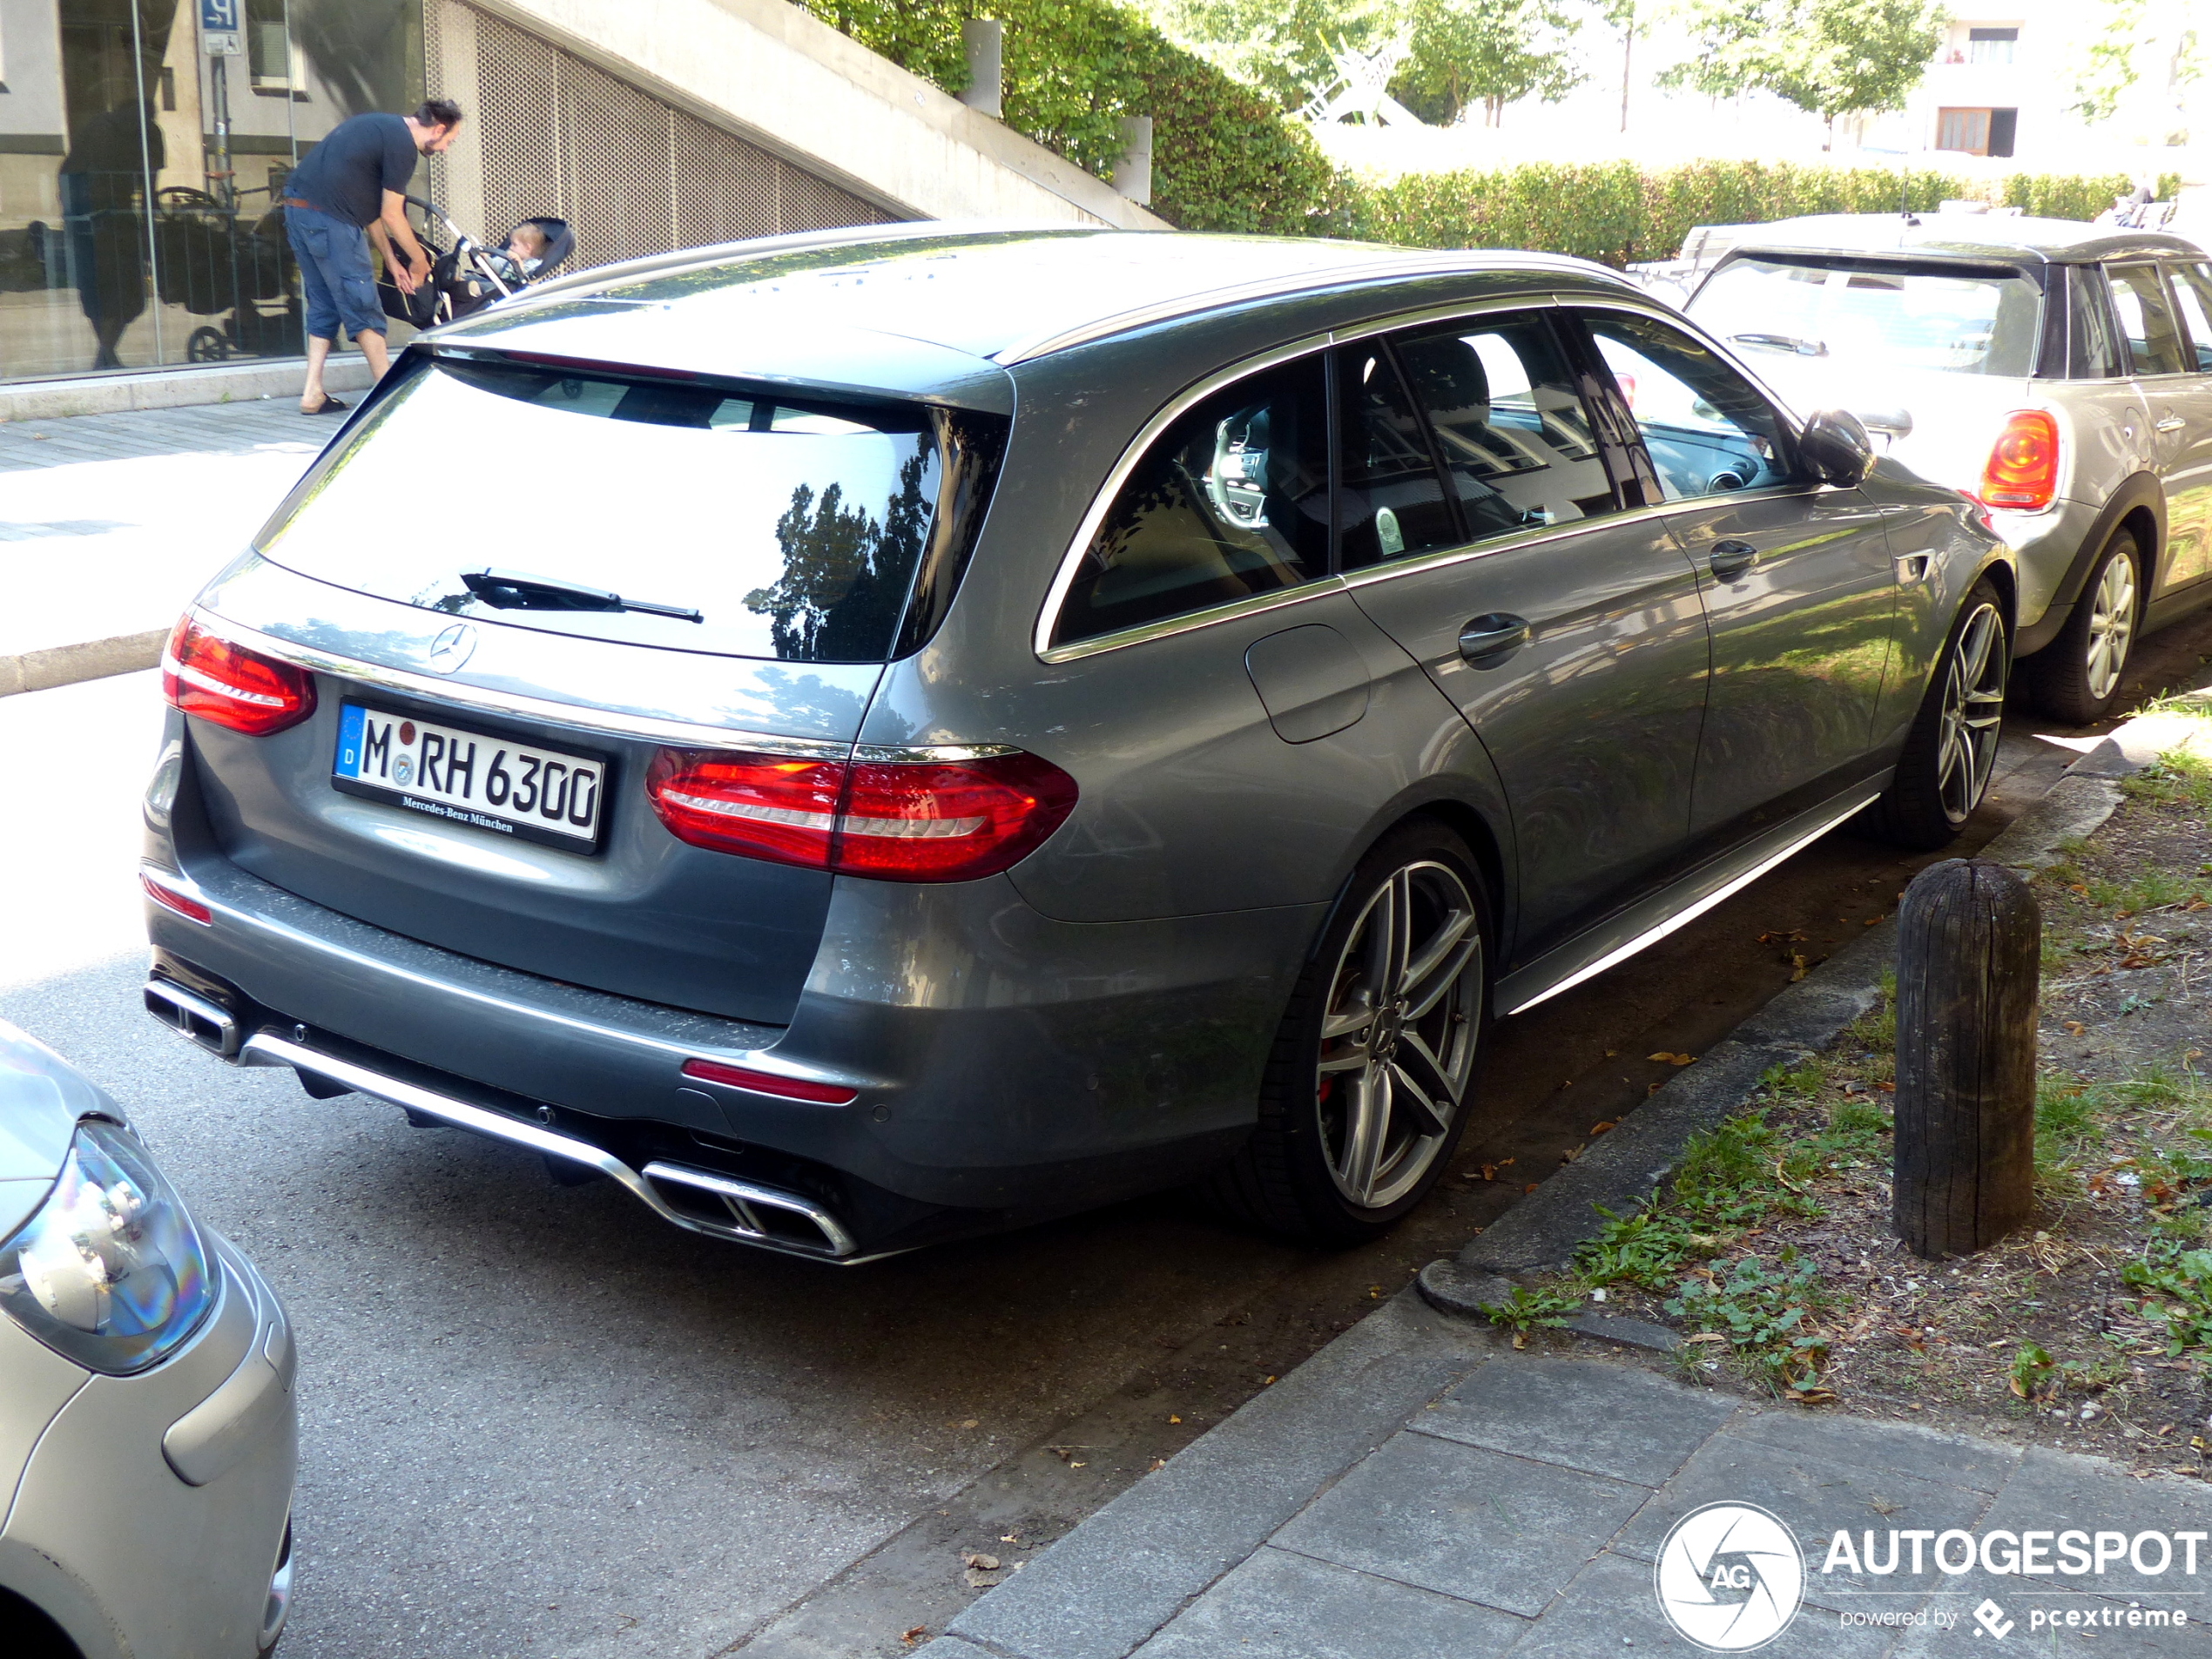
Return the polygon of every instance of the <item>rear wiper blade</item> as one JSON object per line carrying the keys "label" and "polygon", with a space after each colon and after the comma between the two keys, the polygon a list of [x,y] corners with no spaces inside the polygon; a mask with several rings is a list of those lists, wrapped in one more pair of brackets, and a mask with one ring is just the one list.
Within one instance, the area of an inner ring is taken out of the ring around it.
{"label": "rear wiper blade", "polygon": [[1727,337],[1732,341],[1793,352],[1799,355],[1824,356],[1830,354],[1825,341],[1802,338],[1784,334],[1763,332],[1737,333]]}
{"label": "rear wiper blade", "polygon": [[614,592],[507,570],[489,568],[462,574],[462,580],[475,597],[494,608],[601,612],[641,612],[703,624],[703,613],[696,609],[627,599]]}

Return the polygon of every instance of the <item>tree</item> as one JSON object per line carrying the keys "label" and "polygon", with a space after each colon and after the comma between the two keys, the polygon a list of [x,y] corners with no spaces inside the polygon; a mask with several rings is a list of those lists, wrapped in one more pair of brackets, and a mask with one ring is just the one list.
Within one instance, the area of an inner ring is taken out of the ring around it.
{"label": "tree", "polygon": [[1585,78],[1568,49],[1574,22],[1561,0],[1412,0],[1409,14],[1412,47],[1391,87],[1392,94],[1425,122],[1447,125],[1478,99],[1484,105],[1486,125],[1498,125],[1505,104],[1532,96],[1554,103]]}
{"label": "tree", "polygon": [[2143,138],[2155,144],[2185,142],[2191,90],[2204,71],[2202,0],[2103,0],[2089,15],[2096,28],[2077,54],[2070,110],[2094,122],[2108,121],[2126,111]]}
{"label": "tree", "polygon": [[1701,49],[1698,57],[1674,66],[1658,78],[1663,85],[1688,86],[1716,97],[1766,90],[1833,125],[1838,116],[1897,110],[1922,79],[1937,48],[1946,17],[1936,0],[1686,0],[1681,10],[1683,22]]}
{"label": "tree", "polygon": [[1150,14],[1163,31],[1231,75],[1269,93],[1285,111],[1297,111],[1334,76],[1331,51],[1341,45],[1370,51],[1399,35],[1404,24],[1404,0],[1151,0]]}

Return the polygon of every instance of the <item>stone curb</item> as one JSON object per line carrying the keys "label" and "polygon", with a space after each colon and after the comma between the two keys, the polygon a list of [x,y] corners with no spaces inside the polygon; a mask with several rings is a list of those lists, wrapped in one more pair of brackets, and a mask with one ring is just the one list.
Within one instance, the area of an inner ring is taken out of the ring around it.
{"label": "stone curb", "polygon": [[[219,404],[299,395],[306,360],[295,357],[228,364],[87,374],[18,382],[0,388],[0,422],[62,419],[84,415]],[[325,386],[336,394],[364,390],[373,383],[366,361],[351,350],[334,354],[326,369]]]}
{"label": "stone curb", "polygon": [[[1622,1215],[1644,1205],[1669,1176],[1689,1139],[1738,1112],[1769,1068],[1794,1065],[1825,1046],[1879,1000],[1882,976],[1894,963],[1895,921],[1887,919],[1770,1001],[1691,1067],[1678,1074],[1611,1133],[1471,1242],[1455,1259],[1440,1259],[1422,1270],[1416,1282],[1422,1298],[1441,1312],[1472,1318],[1511,1292],[1515,1280],[1567,1267],[1578,1246],[1599,1230],[1595,1205]],[[2061,846],[2091,833],[2108,819],[2122,799],[2117,779],[2143,768],[2174,741],[2175,717],[2150,713],[2127,722],[2072,765],[2050,790],[1975,855],[2031,875],[2060,860]]]}
{"label": "stone curb", "polygon": [[150,668],[158,664],[167,630],[157,631],[0,656],[0,696],[35,691]]}

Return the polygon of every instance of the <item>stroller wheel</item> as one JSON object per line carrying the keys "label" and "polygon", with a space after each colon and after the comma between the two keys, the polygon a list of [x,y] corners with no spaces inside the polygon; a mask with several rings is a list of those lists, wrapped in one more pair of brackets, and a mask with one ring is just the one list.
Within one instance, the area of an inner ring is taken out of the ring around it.
{"label": "stroller wheel", "polygon": [[186,348],[188,361],[195,362],[212,362],[224,361],[230,354],[229,344],[223,332],[211,326],[203,326],[194,330],[188,340]]}

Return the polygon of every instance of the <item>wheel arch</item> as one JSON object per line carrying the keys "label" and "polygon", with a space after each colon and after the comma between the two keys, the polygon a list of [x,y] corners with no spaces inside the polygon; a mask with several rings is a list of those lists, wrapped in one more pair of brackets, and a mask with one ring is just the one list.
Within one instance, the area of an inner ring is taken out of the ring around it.
{"label": "wheel arch", "polygon": [[2086,585],[2091,570],[2118,532],[2132,533],[2148,567],[2139,570],[2138,617],[2147,614],[2150,595],[2165,557],[2167,543],[2166,502],[2162,484],[2149,473],[2136,473],[2117,487],[2082,540],[2042,616],[2032,627],[2019,630],[2015,647],[2018,655],[2027,656],[2044,648],[2062,631]]}

